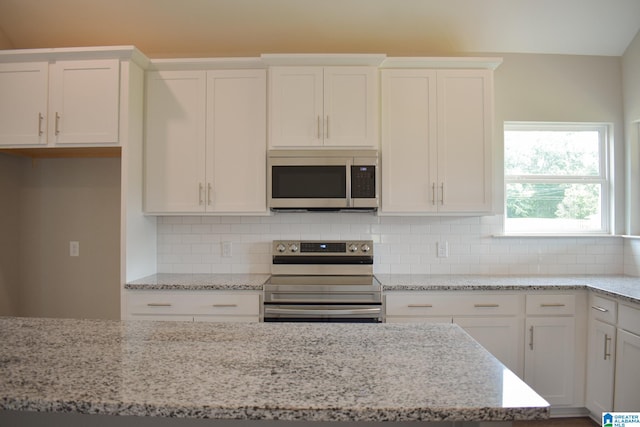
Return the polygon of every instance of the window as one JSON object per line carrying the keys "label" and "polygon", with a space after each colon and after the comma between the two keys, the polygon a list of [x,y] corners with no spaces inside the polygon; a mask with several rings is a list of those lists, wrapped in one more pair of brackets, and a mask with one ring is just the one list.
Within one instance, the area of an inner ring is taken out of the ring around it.
{"label": "window", "polygon": [[608,126],[603,124],[549,123],[506,123],[504,138],[505,202],[505,233],[547,233],[560,234],[583,233],[604,233],[609,231],[609,200],[610,188],[608,166]]}

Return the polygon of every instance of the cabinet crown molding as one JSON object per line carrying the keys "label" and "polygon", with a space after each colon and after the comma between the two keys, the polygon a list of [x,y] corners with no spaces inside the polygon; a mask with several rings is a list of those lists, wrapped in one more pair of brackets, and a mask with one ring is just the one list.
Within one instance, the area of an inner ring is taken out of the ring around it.
{"label": "cabinet crown molding", "polygon": [[262,54],[260,58],[265,65],[270,66],[379,66],[386,58],[386,54]]}
{"label": "cabinet crown molding", "polygon": [[391,68],[404,68],[455,69],[485,69],[494,70],[503,62],[503,58],[497,57],[388,57],[380,64],[380,68],[388,69]]}
{"label": "cabinet crown molding", "polygon": [[142,68],[147,68],[149,62],[149,58],[134,46],[101,46],[99,47],[83,47],[61,48],[27,49],[0,50],[0,63],[21,62],[46,61],[51,62],[62,60],[87,60],[108,59],[131,60],[137,64]]}

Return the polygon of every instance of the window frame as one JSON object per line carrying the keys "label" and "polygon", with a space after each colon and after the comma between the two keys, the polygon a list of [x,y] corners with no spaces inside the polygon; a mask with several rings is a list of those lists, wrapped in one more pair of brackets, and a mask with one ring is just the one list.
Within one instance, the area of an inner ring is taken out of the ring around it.
{"label": "window frame", "polygon": [[[613,204],[613,178],[611,174],[611,169],[610,161],[613,157],[611,151],[613,146],[612,141],[612,127],[611,123],[587,122],[527,122],[510,121],[504,122],[503,137],[503,178],[504,204],[503,231],[505,235],[528,235],[539,236],[550,235],[554,236],[561,235],[585,235],[589,236],[600,235],[612,235],[611,211]],[[507,185],[516,183],[549,184],[575,183],[582,184],[599,184],[601,188],[600,201],[600,230],[573,230],[561,233],[551,230],[533,230],[521,231],[509,230],[507,226]],[[599,168],[600,172],[599,176],[583,175],[507,175],[505,164],[506,140],[507,131],[597,131],[599,135]]]}

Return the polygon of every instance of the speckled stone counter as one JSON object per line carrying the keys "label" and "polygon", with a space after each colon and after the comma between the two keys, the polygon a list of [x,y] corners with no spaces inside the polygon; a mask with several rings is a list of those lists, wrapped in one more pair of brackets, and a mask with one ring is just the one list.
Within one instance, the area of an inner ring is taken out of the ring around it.
{"label": "speckled stone counter", "polygon": [[436,291],[461,290],[496,290],[500,291],[517,290],[528,290],[532,291],[545,290],[573,290],[588,289],[601,294],[619,298],[634,303],[640,303],[640,277],[620,276],[594,276],[590,275],[580,276],[492,276],[470,275],[421,275],[384,274],[376,276],[382,284],[384,292],[395,291],[422,291],[431,290]]}
{"label": "speckled stone counter", "polygon": [[159,273],[136,280],[130,282],[125,285],[125,289],[136,290],[241,290],[262,290],[264,284],[270,276],[269,274],[179,274]]}
{"label": "speckled stone counter", "polygon": [[47,319],[29,318],[0,318],[0,410],[67,412],[87,414],[127,415],[228,420],[386,421],[428,421],[540,419],[548,417],[549,409],[546,402],[457,326],[452,324],[293,324],[265,323],[245,324]]}

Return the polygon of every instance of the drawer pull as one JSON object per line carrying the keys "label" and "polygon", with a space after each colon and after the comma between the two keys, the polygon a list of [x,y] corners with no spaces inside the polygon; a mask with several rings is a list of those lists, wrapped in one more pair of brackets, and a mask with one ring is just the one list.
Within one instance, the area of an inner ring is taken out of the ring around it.
{"label": "drawer pull", "polygon": [[152,307],[170,307],[171,305],[171,303],[148,303],[147,306]]}
{"label": "drawer pull", "polygon": [[474,304],[474,307],[477,308],[495,308],[499,307],[499,304],[489,303],[491,304]]}
{"label": "drawer pull", "polygon": [[532,325],[530,328],[530,339],[529,344],[530,350],[533,350],[534,348],[534,328]]}
{"label": "drawer pull", "polygon": [[551,307],[565,307],[566,305],[562,303],[544,303],[540,304],[540,307],[546,308]]}
{"label": "drawer pull", "polygon": [[236,307],[239,305],[235,304],[213,304],[212,307],[220,308],[231,307]]}
{"label": "drawer pull", "polygon": [[406,306],[410,308],[431,308],[434,306],[431,304],[410,304]]}
{"label": "drawer pull", "polygon": [[602,307],[596,306],[592,306],[591,308],[600,312],[604,312],[603,313],[610,311],[609,310]]}

